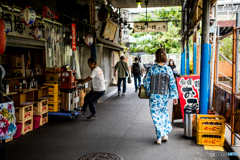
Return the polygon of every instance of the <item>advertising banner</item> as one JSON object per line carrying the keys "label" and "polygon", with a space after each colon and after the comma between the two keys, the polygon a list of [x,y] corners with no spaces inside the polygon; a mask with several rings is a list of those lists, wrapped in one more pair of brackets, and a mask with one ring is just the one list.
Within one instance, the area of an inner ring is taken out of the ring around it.
{"label": "advertising banner", "polygon": [[177,84],[179,96],[180,105],[181,107],[182,115],[183,121],[184,119],[184,108],[186,107],[190,107],[194,104],[196,103],[199,104],[200,85],[200,76],[191,76],[187,77],[183,77],[177,78]]}
{"label": "advertising banner", "polygon": [[73,24],[72,22],[72,50],[74,50],[75,52],[76,48],[76,24]]}

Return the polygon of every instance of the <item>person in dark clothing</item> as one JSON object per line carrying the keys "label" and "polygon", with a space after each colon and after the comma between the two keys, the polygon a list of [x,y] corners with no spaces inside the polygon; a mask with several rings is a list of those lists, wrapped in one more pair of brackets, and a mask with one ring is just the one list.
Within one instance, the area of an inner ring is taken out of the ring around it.
{"label": "person in dark clothing", "polygon": [[176,69],[176,66],[172,58],[171,60],[170,58],[168,66],[172,69],[174,76],[174,77],[178,77],[178,72],[174,69]]}

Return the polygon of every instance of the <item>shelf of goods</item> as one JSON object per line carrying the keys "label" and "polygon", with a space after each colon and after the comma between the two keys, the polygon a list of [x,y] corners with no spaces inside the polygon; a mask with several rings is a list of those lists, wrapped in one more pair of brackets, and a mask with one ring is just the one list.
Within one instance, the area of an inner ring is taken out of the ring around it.
{"label": "shelf of goods", "polygon": [[197,115],[197,143],[200,145],[209,145],[224,146],[225,136],[225,119],[223,116],[219,115]]}

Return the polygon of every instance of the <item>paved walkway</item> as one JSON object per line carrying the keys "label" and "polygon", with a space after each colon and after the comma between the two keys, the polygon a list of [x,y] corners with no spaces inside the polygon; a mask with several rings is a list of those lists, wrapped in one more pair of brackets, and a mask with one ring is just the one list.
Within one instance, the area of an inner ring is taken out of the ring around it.
{"label": "paved walkway", "polygon": [[[67,117],[50,117],[50,122],[47,124],[15,140],[6,144],[6,154],[8,160],[76,160],[82,156],[90,153],[105,152],[116,154],[122,156],[126,160],[202,160],[221,159],[227,160],[229,157],[210,157],[210,151],[205,151],[203,146],[198,146],[195,140],[186,140],[183,136],[183,126],[182,122],[177,122],[173,124],[173,129],[169,136],[169,141],[160,145],[156,145],[154,142],[156,139],[155,131],[148,106],[148,100],[139,100],[136,92],[135,94],[133,85],[128,85],[127,95],[118,97],[115,88],[110,88],[108,94],[103,97],[97,105],[97,113],[99,117],[97,120],[88,121],[86,118],[80,117],[76,120],[72,121]],[[112,97],[108,96],[109,93],[113,94]]]}

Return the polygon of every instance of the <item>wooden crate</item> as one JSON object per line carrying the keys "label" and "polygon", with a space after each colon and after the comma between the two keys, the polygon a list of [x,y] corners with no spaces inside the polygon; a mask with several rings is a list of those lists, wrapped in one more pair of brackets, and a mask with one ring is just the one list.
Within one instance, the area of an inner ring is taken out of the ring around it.
{"label": "wooden crate", "polygon": [[15,122],[22,123],[23,124],[21,134],[24,135],[29,132],[33,130],[33,117],[31,117],[23,121],[17,121]]}
{"label": "wooden crate", "polygon": [[45,112],[40,113],[36,114],[41,116],[40,122],[40,126],[44,125],[44,124],[48,123],[48,111],[46,112]]}
{"label": "wooden crate", "polygon": [[[13,136],[12,138],[6,139],[5,138],[5,143],[7,143],[13,140]],[[0,143],[2,143],[2,140],[0,140]]]}
{"label": "wooden crate", "polygon": [[29,105],[27,106],[16,107],[15,109],[15,113],[16,121],[23,121],[29,118],[33,117],[33,105]]}
{"label": "wooden crate", "polygon": [[20,93],[19,93],[13,96],[13,100],[15,105],[18,106],[24,105],[22,104],[25,102],[34,102],[34,91],[28,91],[30,92]]}
{"label": "wooden crate", "polygon": [[33,105],[33,114],[36,115],[40,115],[37,113],[40,113],[48,111],[48,100],[42,100],[38,102]]}

